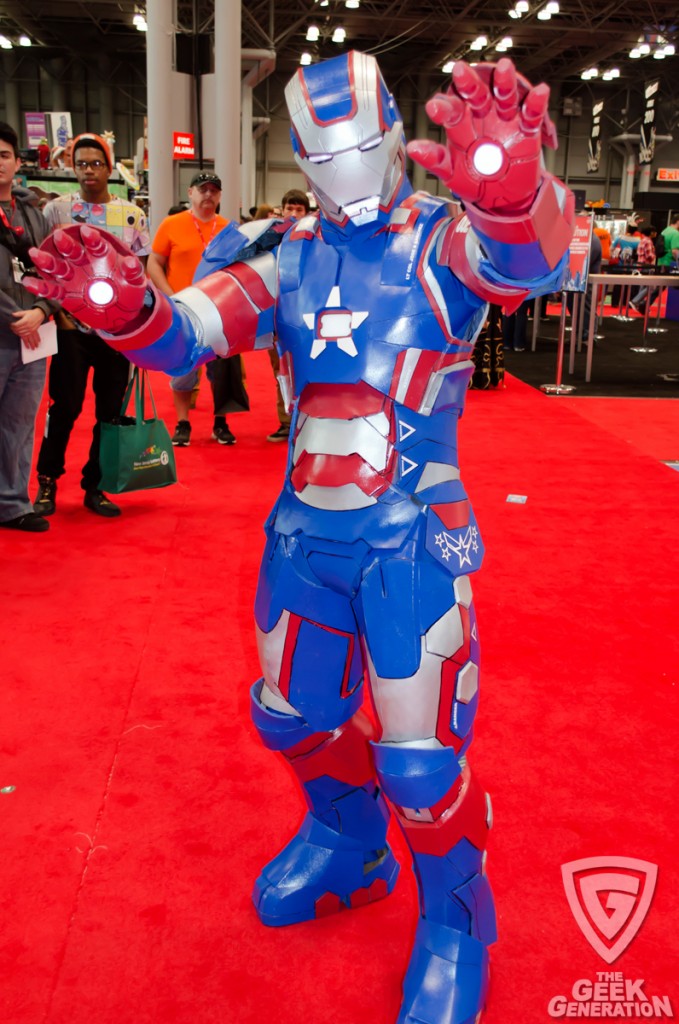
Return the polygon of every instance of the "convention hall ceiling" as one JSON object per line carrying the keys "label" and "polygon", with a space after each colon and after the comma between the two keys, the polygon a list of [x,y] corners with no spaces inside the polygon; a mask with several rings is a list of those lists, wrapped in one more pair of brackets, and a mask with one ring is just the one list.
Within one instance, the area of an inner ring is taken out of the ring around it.
{"label": "convention hall ceiling", "polygon": [[[654,60],[652,51],[662,44],[679,45],[679,6],[676,0],[559,0],[560,11],[544,21],[539,15],[550,0],[524,0],[529,10],[516,18],[508,15],[516,0],[362,0],[352,9],[342,0],[247,0],[242,6],[242,46],[276,51],[276,74],[293,72],[304,50],[315,60],[333,55],[346,46],[371,52],[378,56],[386,77],[395,88],[402,77],[412,78],[417,96],[442,82],[441,68],[449,59],[496,59],[495,43],[509,35],[513,44],[508,53],[529,78],[562,86],[564,94],[592,91],[589,83],[580,80],[580,72],[595,65],[601,72],[617,66],[621,77],[607,84],[596,78],[593,84],[618,91],[660,77],[666,99],[679,96],[679,55]],[[125,0],[31,0],[27,3],[0,0],[0,32],[14,42],[22,32],[45,50],[45,60],[63,58],[92,65],[102,53],[108,60],[144,64],[145,35],[133,27],[133,15],[145,11],[145,3]],[[177,32],[209,34],[214,23],[214,0],[178,0],[176,8]],[[652,49],[649,55],[632,61],[628,52],[642,41]],[[305,34],[312,23],[320,29],[318,42],[308,42]],[[470,52],[471,42],[484,35],[488,46],[475,53]],[[345,28],[346,41],[339,45],[330,38],[337,27]],[[237,0],[215,0],[222,4]]]}

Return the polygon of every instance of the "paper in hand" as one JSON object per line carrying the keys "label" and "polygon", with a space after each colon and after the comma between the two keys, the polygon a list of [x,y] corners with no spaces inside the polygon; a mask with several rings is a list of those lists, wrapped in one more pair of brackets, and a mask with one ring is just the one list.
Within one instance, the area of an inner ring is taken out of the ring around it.
{"label": "paper in hand", "polygon": [[30,348],[22,341],[21,346],[22,362],[25,364],[38,360],[57,353],[57,329],[55,321],[47,321],[38,328],[38,332],[41,340],[39,346],[35,348]]}

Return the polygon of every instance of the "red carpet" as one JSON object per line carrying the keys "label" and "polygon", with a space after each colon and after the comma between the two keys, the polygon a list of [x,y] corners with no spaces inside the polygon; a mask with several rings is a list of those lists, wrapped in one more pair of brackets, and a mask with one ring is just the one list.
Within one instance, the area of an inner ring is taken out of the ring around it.
{"label": "red carpet", "polygon": [[595,398],[580,399],[562,396],[559,400],[566,403],[570,409],[641,451],[659,460],[666,461],[679,461],[679,400],[640,400],[632,398],[614,400]]}
{"label": "red carpet", "polygon": [[[405,870],[390,899],[358,911],[279,931],[260,927],[249,899],[253,878],[297,825],[302,809],[283,764],[260,747],[248,718],[248,687],[258,673],[251,614],[264,519],[283,471],[285,451],[263,440],[275,426],[273,387],[266,355],[247,358],[253,412],[228,420],[239,441],[233,450],[210,442],[206,395],[201,396],[190,449],[177,451],[180,486],[121,498],[122,518],[104,522],[82,508],[78,473],[88,442],[86,415],[77,426],[49,535],[0,535],[3,588],[3,701],[0,713],[0,790],[2,878],[0,941],[0,1021],[4,1024],[265,1024],[394,1024],[416,911],[414,886],[399,837],[393,838]],[[552,996],[569,995],[574,982],[612,969],[679,1007],[677,825],[671,794],[677,778],[677,596],[676,515],[679,475],[656,460],[676,456],[676,432],[650,455],[620,432],[585,417],[575,400],[552,400],[511,379],[504,392],[471,394],[462,427],[461,464],[489,553],[474,586],[484,648],[482,699],[472,757],[496,809],[488,863],[499,909],[500,940],[493,952],[493,982],[485,1024],[542,1024]],[[639,858],[660,865],[657,889],[647,919],[626,951],[610,969],[585,940],[567,906],[560,865],[593,856]],[[156,375],[156,396],[161,413],[174,425],[166,381]],[[525,504],[506,503],[509,493],[528,496]]]}

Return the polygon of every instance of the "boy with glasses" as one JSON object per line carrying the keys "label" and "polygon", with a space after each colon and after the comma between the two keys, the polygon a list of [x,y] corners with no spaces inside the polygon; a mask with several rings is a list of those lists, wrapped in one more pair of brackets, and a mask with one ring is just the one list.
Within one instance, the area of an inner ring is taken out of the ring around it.
{"label": "boy with glasses", "polygon": [[[101,473],[99,458],[100,424],[114,420],[119,415],[129,376],[129,361],[111,348],[95,334],[62,311],[58,320],[58,353],[52,357],[49,374],[49,408],[37,465],[39,491],[33,508],[40,516],[49,516],[56,511],[57,481],[65,471],[66,450],[73,426],[81,412],[86,392],[89,370],[93,369],[93,387],[95,398],[95,420],[89,456],[82,470],[82,486],[85,507],[96,514],[108,518],[117,517],[121,510],[99,488]],[[151,248],[145,215],[137,206],[109,193],[108,184],[112,169],[112,159],[107,144],[97,135],[88,133],[77,136],[73,144],[73,165],[79,188],[77,192],[61,196],[47,204],[44,210],[49,232],[76,223],[100,227],[117,236],[139,257],[145,257]]]}

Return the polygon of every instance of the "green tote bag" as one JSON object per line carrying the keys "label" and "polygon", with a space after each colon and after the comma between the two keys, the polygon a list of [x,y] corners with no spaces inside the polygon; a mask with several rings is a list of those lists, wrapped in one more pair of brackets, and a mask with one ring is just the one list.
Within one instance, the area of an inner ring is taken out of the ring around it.
{"label": "green tote bag", "polygon": [[[177,482],[175,459],[170,436],[164,422],[158,416],[147,372],[135,367],[124,397],[118,422],[101,424],[100,452],[101,480],[99,485],[102,491],[117,493],[164,487]],[[148,390],[154,416],[148,419],[144,418],[145,395]],[[135,398],[135,417],[125,415],[133,390]]]}

